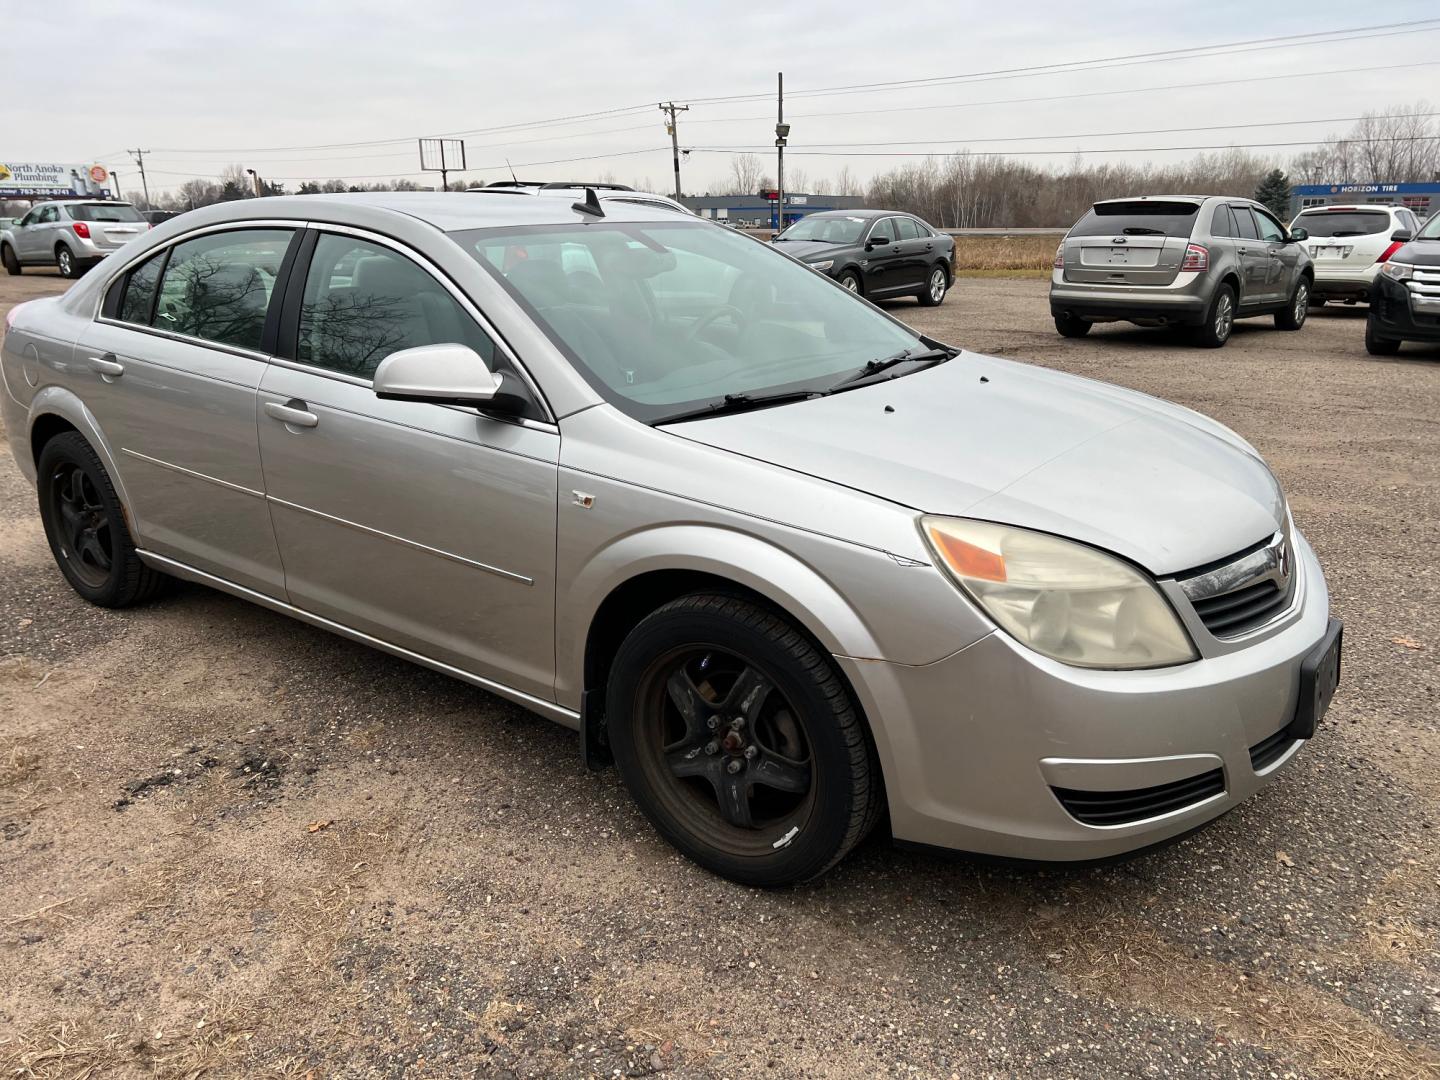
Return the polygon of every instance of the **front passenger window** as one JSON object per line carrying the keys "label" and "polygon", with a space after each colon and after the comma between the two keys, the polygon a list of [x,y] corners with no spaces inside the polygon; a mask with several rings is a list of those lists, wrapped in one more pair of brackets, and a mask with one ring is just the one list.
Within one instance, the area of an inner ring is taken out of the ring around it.
{"label": "front passenger window", "polygon": [[290,229],[242,229],[210,234],[177,245],[172,250],[160,286],[152,325],[159,329],[256,351],[260,350],[265,319],[278,271],[293,233]]}
{"label": "front passenger window", "polygon": [[1259,211],[1253,211],[1259,230],[1261,239],[1269,243],[1282,243],[1285,238],[1284,230],[1276,221],[1267,214]]}

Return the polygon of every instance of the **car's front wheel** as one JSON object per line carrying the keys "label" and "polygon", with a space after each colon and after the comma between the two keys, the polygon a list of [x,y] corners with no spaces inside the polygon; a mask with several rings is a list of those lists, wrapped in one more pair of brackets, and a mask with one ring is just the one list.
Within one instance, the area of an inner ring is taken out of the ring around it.
{"label": "car's front wheel", "polygon": [[754,886],[780,886],[816,878],[840,860],[872,827],[881,806],[880,779],[868,737],[833,662],[787,620],[748,599],[724,594],[697,594],[671,601],[642,620],[622,643],[611,671],[606,710],[609,741],[619,771],[634,799],[662,836],[695,862],[731,880]]}
{"label": "car's front wheel", "polygon": [[84,599],[103,607],[125,607],[151,598],[171,579],[145,565],[137,554],[115,489],[99,457],[81,434],[72,431],[59,434],[46,443],[36,465],[40,515],[52,553],[65,578]]}
{"label": "car's front wheel", "polygon": [[1228,285],[1222,284],[1217,289],[1201,325],[1195,328],[1194,337],[1196,344],[1209,348],[1218,348],[1224,346],[1231,335],[1233,329],[1235,310],[1235,291]]}
{"label": "car's front wheel", "polygon": [[1379,331],[1379,323],[1372,313],[1367,317],[1365,339],[1366,350],[1370,355],[1383,356],[1393,356],[1399,353],[1401,343],[1399,339],[1389,338],[1382,336]]}
{"label": "car's front wheel", "polygon": [[1310,282],[1302,277],[1297,283],[1286,307],[1274,315],[1275,326],[1280,330],[1293,331],[1301,329],[1305,323],[1310,305]]}
{"label": "car's front wheel", "polygon": [[67,246],[61,244],[56,247],[56,265],[61,275],[66,278],[78,278],[82,271],[79,261]]}
{"label": "car's front wheel", "polygon": [[22,266],[12,247],[7,244],[0,246],[0,258],[7,273],[12,276],[16,276],[22,274]]}
{"label": "car's front wheel", "polygon": [[944,268],[940,266],[934,266],[930,272],[926,286],[918,295],[922,306],[939,306],[945,298],[949,284],[949,278]]}

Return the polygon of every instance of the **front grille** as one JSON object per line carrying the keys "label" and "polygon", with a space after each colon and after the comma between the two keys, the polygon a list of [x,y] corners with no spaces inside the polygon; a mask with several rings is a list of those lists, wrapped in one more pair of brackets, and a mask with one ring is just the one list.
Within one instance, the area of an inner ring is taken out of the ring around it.
{"label": "front grille", "polygon": [[1089,791],[1052,787],[1052,791],[1069,814],[1080,822],[1091,825],[1122,825],[1155,817],[1191,806],[1225,791],[1223,771],[1218,769],[1171,783],[1140,789],[1109,791]]}
{"label": "front grille", "polygon": [[1282,590],[1275,580],[1264,580],[1229,593],[1193,602],[1194,609],[1204,625],[1214,636],[1221,637],[1237,635],[1266,622],[1285,606],[1289,596],[1288,590]]}
{"label": "front grille", "polygon": [[1295,741],[1294,737],[1290,735],[1287,727],[1280,730],[1250,748],[1249,753],[1253,769],[1258,772],[1266,768],[1281,758]]}

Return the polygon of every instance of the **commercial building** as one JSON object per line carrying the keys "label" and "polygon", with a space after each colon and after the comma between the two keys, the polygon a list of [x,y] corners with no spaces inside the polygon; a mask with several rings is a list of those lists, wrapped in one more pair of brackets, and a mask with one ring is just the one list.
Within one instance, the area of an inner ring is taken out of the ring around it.
{"label": "commercial building", "polygon": [[[776,202],[763,191],[752,195],[690,196],[682,198],[681,202],[702,218],[725,221],[751,228],[773,228],[776,224]],[[785,223],[788,224],[811,213],[829,210],[862,208],[865,204],[864,197],[797,193],[786,192],[785,197]]]}
{"label": "commercial building", "polygon": [[1440,181],[1410,183],[1343,183],[1298,185],[1291,189],[1291,216],[1303,209],[1316,206],[1360,204],[1383,204],[1404,206],[1423,219],[1440,209]]}

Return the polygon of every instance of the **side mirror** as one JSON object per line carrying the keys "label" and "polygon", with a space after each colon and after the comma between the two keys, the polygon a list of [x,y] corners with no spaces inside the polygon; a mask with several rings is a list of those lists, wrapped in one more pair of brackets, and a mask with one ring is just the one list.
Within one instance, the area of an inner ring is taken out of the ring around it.
{"label": "side mirror", "polygon": [[866,243],[866,249],[868,250],[875,247],[888,245],[891,242],[889,238],[883,234],[877,234],[871,236]]}
{"label": "side mirror", "polygon": [[475,351],[464,345],[448,343],[411,348],[392,353],[381,362],[373,375],[373,390],[377,397],[383,399],[457,405],[479,408],[497,407],[510,411],[509,403],[518,399],[501,391],[505,376],[490,371],[483,360]]}
{"label": "side mirror", "polygon": [[1297,242],[1307,240],[1309,237],[1308,231],[1304,227],[1291,229],[1289,236],[1290,240]]}
{"label": "side mirror", "polygon": [[1412,231],[1402,228],[1395,231],[1391,234],[1390,239],[1392,242],[1405,243],[1413,239]]}

